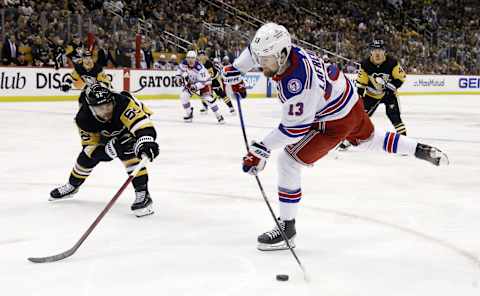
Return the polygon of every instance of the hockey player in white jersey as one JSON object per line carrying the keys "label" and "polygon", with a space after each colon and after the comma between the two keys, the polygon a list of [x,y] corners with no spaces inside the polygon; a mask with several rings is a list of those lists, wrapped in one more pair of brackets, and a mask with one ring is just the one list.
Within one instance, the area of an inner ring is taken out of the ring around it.
{"label": "hockey player in white jersey", "polygon": [[197,55],[195,51],[188,51],[185,60],[182,61],[177,68],[176,77],[179,83],[184,85],[180,98],[183,107],[185,111],[184,122],[192,122],[193,118],[193,108],[191,105],[190,100],[192,95],[196,94],[200,96],[202,100],[206,102],[208,106],[216,116],[218,123],[223,124],[224,120],[214,99],[212,96],[211,78],[207,70],[197,59]]}
{"label": "hockey player in white jersey", "polygon": [[[278,97],[282,105],[282,117],[279,125],[260,141],[255,141],[250,145],[248,154],[243,158],[243,172],[256,174],[263,170],[272,149],[283,148],[278,161],[278,193],[280,212],[279,223],[293,247],[296,233],[295,224],[298,206],[302,197],[301,182],[301,171],[303,167],[312,165],[345,139],[357,147],[369,150],[415,156],[436,165],[447,164],[449,159],[438,149],[393,132],[387,132],[375,128],[364,110],[362,102],[358,97],[354,84],[333,64],[328,66],[316,55],[292,44],[290,35],[284,26],[269,23],[262,26],[256,33],[250,44],[235,61],[232,66],[224,68],[223,73],[226,82],[232,84],[233,91],[241,76],[255,66],[260,66],[265,76],[270,77],[277,83]],[[277,227],[260,235],[257,240],[259,250],[275,250],[287,248]]]}

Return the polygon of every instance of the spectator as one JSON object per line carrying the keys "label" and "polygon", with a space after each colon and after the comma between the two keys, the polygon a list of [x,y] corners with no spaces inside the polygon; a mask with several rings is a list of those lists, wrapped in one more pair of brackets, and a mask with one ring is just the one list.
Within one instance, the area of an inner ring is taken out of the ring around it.
{"label": "spectator", "polygon": [[142,42],[141,51],[141,68],[144,69],[151,69],[153,65],[154,59],[153,61],[152,45],[150,40],[144,40],[144,42]]}
{"label": "spectator", "polygon": [[2,48],[2,61],[3,65],[18,65],[19,63],[18,58],[19,54],[16,41],[16,39],[15,35],[10,35],[12,36],[6,36],[6,38]]}

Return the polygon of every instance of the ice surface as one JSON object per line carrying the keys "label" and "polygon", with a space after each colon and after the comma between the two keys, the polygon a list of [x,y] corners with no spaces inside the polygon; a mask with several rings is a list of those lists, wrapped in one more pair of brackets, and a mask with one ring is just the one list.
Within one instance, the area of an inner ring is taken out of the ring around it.
{"label": "ice surface", "polygon": [[[351,152],[329,155],[303,173],[303,197],[297,221],[297,252],[313,280],[307,284],[289,251],[263,253],[256,250],[256,236],[274,225],[253,177],[241,173],[240,160],[245,151],[238,118],[225,115],[228,124],[220,127],[212,114],[199,116],[199,101],[194,101],[195,117],[192,124],[182,123],[183,112],[179,101],[146,101],[154,110],[161,152],[156,161],[149,165],[150,187],[156,214],[142,219],[135,218],[128,208],[134,199],[133,189],[129,187],[75,255],[58,263],[34,264],[27,261],[27,257],[52,255],[70,248],[92,222],[127,177],[119,160],[100,164],[73,199],[52,203],[47,201],[50,190],[66,181],[80,148],[78,135],[72,118],[77,108],[76,102],[32,103],[0,103],[1,166],[0,201],[0,295],[242,295],[410,296],[415,295],[480,295],[480,200],[480,96],[420,96],[402,98],[403,116],[409,135],[436,146],[448,153],[452,166],[440,168],[412,158],[371,153]],[[243,101],[248,139],[260,139],[278,124],[279,103],[272,99]],[[276,152],[260,177],[276,212]],[[392,129],[381,106],[373,117],[376,127]],[[280,273],[291,275],[289,282],[277,282],[274,276]]]}

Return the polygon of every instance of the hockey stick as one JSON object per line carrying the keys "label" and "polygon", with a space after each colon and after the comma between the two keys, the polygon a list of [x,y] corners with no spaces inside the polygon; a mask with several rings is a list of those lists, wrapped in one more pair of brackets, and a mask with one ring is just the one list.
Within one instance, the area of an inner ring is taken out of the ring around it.
{"label": "hockey stick", "polygon": [[[285,233],[281,227],[271,206],[266,195],[261,182],[257,174],[254,175],[254,176],[261,192],[263,198],[276,225],[280,233],[288,248],[291,252],[299,266],[303,272],[305,281],[309,282],[309,277],[305,268],[302,264],[293,248],[292,247]],[[238,93],[234,93],[236,98],[239,115],[241,127],[246,148],[248,154],[249,150],[248,139],[247,140],[246,130],[244,122],[243,115],[241,107],[240,97]]]}
{"label": "hockey stick", "polygon": [[191,89],[187,87],[188,83],[187,79],[184,77],[182,77],[184,85],[184,89],[188,91],[190,94],[194,94],[201,98],[202,100],[202,97],[200,93]]}
{"label": "hockey stick", "polygon": [[145,165],[148,160],[147,156],[142,158],[141,162],[137,165],[135,169],[123,184],[121,187],[99,215],[73,247],[68,250],[58,254],[50,256],[44,257],[31,257],[27,259],[30,261],[36,263],[42,263],[53,262],[61,260],[66,258],[72,256],[87,238],[89,235],[99,223],[105,215],[110,209],[122,193],[132,180]]}

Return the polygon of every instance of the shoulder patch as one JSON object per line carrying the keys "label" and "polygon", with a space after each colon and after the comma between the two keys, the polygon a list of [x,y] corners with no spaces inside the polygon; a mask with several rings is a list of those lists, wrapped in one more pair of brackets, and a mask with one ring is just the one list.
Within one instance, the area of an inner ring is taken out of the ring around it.
{"label": "shoulder patch", "polygon": [[200,62],[197,61],[195,64],[195,67],[194,68],[198,71],[202,70],[203,66]]}
{"label": "shoulder patch", "polygon": [[287,74],[282,77],[280,81],[277,82],[277,86],[279,93],[279,97],[282,103],[299,94],[310,87],[312,79],[312,67],[305,56],[301,54],[294,48],[291,53],[292,57],[292,63],[291,68]]}
{"label": "shoulder patch", "polygon": [[303,86],[301,81],[299,80],[301,79],[293,78],[287,82],[287,87],[288,91],[292,93],[293,94],[299,93],[302,89]]}

